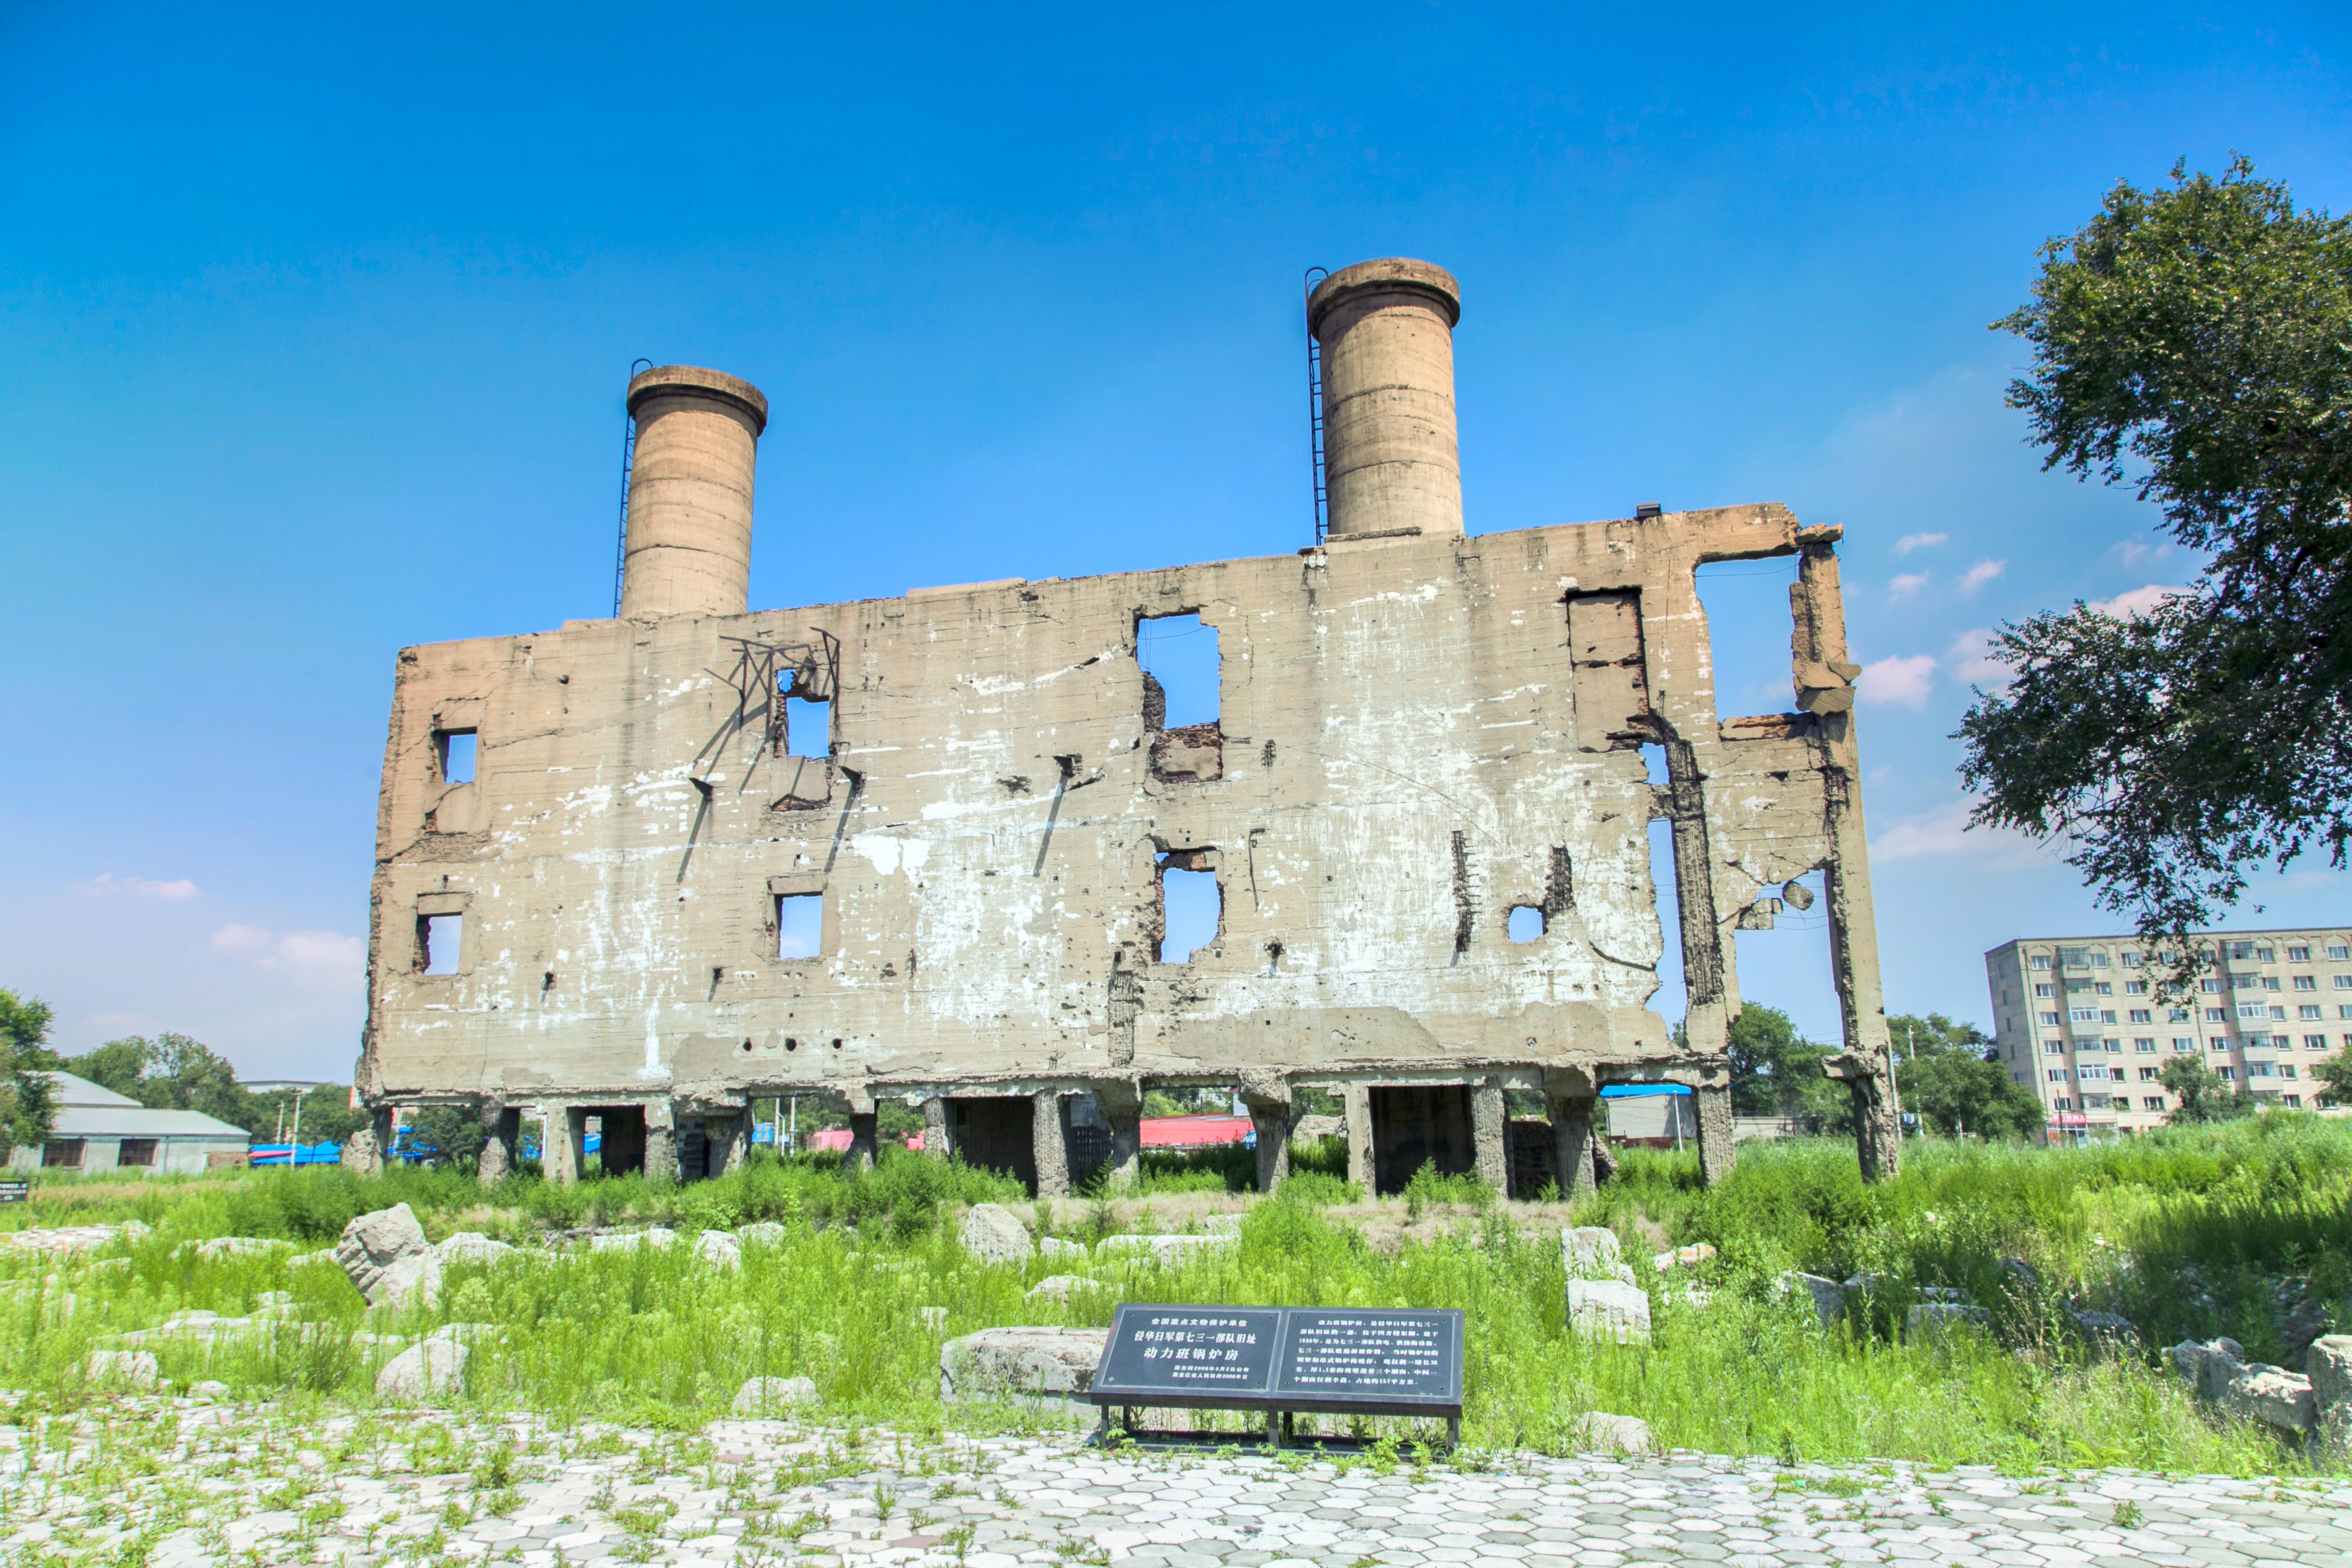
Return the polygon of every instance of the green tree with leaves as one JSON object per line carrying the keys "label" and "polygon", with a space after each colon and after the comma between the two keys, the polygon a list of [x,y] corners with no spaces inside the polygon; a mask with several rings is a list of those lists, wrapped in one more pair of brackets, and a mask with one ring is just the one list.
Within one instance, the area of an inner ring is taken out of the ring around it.
{"label": "green tree with leaves", "polygon": [[1894,1015],[1887,1020],[1896,1064],[1897,1092],[1903,1110],[1919,1117],[1918,1129],[1948,1137],[1974,1136],[1988,1139],[2016,1139],[2040,1130],[2045,1120],[2042,1103],[2030,1089],[2014,1081],[1999,1058],[1996,1043],[1979,1027],[1936,1013],[1921,1016]]}
{"label": "green tree with leaves", "polygon": [[2148,940],[2204,927],[2243,893],[2249,870],[2267,861],[2283,867],[2320,845],[2339,869],[2352,843],[2352,226],[2319,209],[2296,210],[2288,190],[2238,157],[2219,179],[2174,168],[2169,184],[2147,191],[2119,182],[2083,229],[2045,244],[2031,302],[1997,324],[2032,345],[2032,371],[2009,389],[2051,467],[2135,489],[2162,510],[2165,531],[2206,564],[2185,591],[2131,616],[2075,605],[2001,628],[1991,652],[2015,673],[2004,689],[1980,693],[1961,724],[1964,780],[1981,795],[1974,821],[2064,839],[2069,859],[2110,909],[2131,914]]}
{"label": "green tree with leaves", "polygon": [[43,1002],[0,988],[0,1159],[18,1146],[45,1143],[55,1121],[55,1081],[47,1075],[59,1065],[46,1043],[53,1019],[53,1010]]}
{"label": "green tree with leaves", "polygon": [[1818,1131],[1839,1131],[1850,1128],[1851,1111],[1847,1092],[1823,1076],[1820,1065],[1832,1052],[1831,1047],[1805,1039],[1785,1011],[1764,1005],[1748,1002],[1729,1029],[1727,1052],[1730,1062],[1734,1113],[1742,1116],[1797,1118]]}
{"label": "green tree with leaves", "polygon": [[272,1125],[272,1117],[262,1109],[267,1103],[239,1086],[232,1065],[193,1037],[166,1031],[152,1038],[133,1037],[113,1041],[62,1064],[68,1071],[134,1099],[149,1108],[195,1110],[243,1130]]}
{"label": "green tree with leaves", "polygon": [[2316,1098],[2318,1105],[2337,1106],[2352,1105],[2352,1050],[2346,1050],[2322,1061],[2311,1068],[2311,1077],[2325,1085]]}
{"label": "green tree with leaves", "polygon": [[2175,1056],[2164,1063],[2158,1079],[2174,1099],[2174,1109],[2168,1114],[2167,1122],[2177,1125],[2231,1120],[2253,1114],[2257,1107],[2254,1096],[2241,1083],[2234,1088],[2201,1061],[2191,1056]]}

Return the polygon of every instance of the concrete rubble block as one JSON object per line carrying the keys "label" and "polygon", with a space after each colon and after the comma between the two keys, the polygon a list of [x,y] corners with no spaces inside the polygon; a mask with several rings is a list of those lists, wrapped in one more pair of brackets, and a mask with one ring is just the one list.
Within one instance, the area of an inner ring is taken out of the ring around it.
{"label": "concrete rubble block", "polygon": [[1090,1412],[1072,1397],[1087,1392],[1108,1341],[1108,1328],[1085,1329],[1020,1326],[986,1330],[943,1343],[940,1353],[941,1399],[948,1402],[1001,1398],[1068,1405]]}
{"label": "concrete rubble block", "polygon": [[1938,1342],[1964,1326],[1976,1329],[1989,1329],[1992,1316],[1988,1309],[1958,1301],[1937,1300],[1915,1305],[1906,1310],[1904,1332],[1906,1342]]}
{"label": "concrete rubble block", "polygon": [[2331,1334],[2315,1339],[2306,1350],[2305,1365],[2315,1402],[2315,1442],[2324,1457],[2337,1461],[2352,1460],[2352,1334]]}
{"label": "concrete rubble block", "polygon": [[820,1395],[813,1380],[805,1376],[754,1378],[744,1383],[732,1401],[731,1409],[736,1415],[759,1416],[820,1403]]}
{"label": "concrete rubble block", "polygon": [[1106,1237],[1097,1246],[1097,1253],[1105,1258],[1147,1255],[1160,1265],[1175,1267],[1186,1259],[1236,1245],[1236,1235],[1211,1234],[1207,1235],[1119,1235]]}
{"label": "concrete rubble block", "polygon": [[90,1352],[84,1363],[84,1373],[91,1383],[106,1386],[152,1391],[160,1380],[160,1365],[152,1352],[142,1350],[98,1350]]}
{"label": "concrete rubble block", "polygon": [[1047,1258],[1068,1258],[1084,1260],[1088,1255],[1088,1248],[1081,1243],[1048,1236],[1038,1239],[1036,1245],[1039,1255]]}
{"label": "concrete rubble block", "polygon": [[599,1252],[633,1250],[642,1247],[662,1248],[667,1247],[675,1239],[676,1232],[667,1227],[655,1226],[640,1230],[625,1232],[601,1232],[589,1238],[591,1250]]}
{"label": "concrete rubble block", "polygon": [[2306,1299],[2296,1302],[2279,1329],[2284,1365],[2293,1369],[2303,1369],[2308,1346],[2326,1331],[2331,1314],[2326,1307],[2317,1301]]}
{"label": "concrete rubble block", "polygon": [[2245,1363],[2229,1381],[2218,1404],[2224,1412],[2243,1419],[2259,1422],[2300,1437],[2317,1426],[2315,1392],[2310,1378],[2267,1363]]}
{"label": "concrete rubble block", "polygon": [[446,1237],[436,1249],[444,1262],[457,1261],[492,1263],[519,1250],[510,1244],[494,1239],[479,1232],[460,1232]]}
{"label": "concrete rubble block", "polygon": [[2128,1319],[2119,1314],[2095,1310],[2070,1311],[2070,1320],[2082,1338],[2093,1346],[2104,1349],[2117,1349],[2136,1345],[2140,1342],[2137,1326]]}
{"label": "concrete rubble block", "polygon": [[1651,1308],[1648,1296],[1637,1286],[1622,1280],[1570,1278],[1566,1284],[1567,1320],[1570,1330],[1580,1337],[1609,1341],[1619,1344],[1649,1343],[1651,1337]]}
{"label": "concrete rubble block", "polygon": [[236,1237],[219,1237],[206,1239],[196,1244],[194,1249],[197,1258],[204,1260],[215,1261],[242,1257],[261,1256],[287,1244],[265,1238]]}
{"label": "concrete rubble block", "polygon": [[381,1271],[369,1296],[371,1307],[392,1308],[417,1307],[429,1308],[437,1303],[442,1285],[442,1268],[439,1255],[428,1249],[423,1253],[399,1258]]}
{"label": "concrete rubble block", "polygon": [[1661,1273],[1666,1272],[1678,1266],[1689,1267],[1717,1257],[1718,1251],[1710,1244],[1699,1243],[1654,1255],[1651,1260],[1654,1270]]}
{"label": "concrete rubble block", "polygon": [[741,1226],[735,1234],[740,1244],[746,1247],[777,1247],[782,1246],[788,1232],[788,1226],[777,1222],[759,1222]]}
{"label": "concrete rubble block", "polygon": [[1634,1457],[1646,1456],[1654,1451],[1653,1439],[1647,1423],[1638,1418],[1593,1411],[1581,1415],[1571,1427],[1570,1439],[1575,1451]]}
{"label": "concrete rubble block", "polygon": [[1560,1232],[1564,1268],[1571,1279],[1616,1279],[1631,1287],[1637,1283],[1631,1268],[1622,1262],[1621,1244],[1613,1232],[1604,1227],[1585,1226],[1565,1228]]}
{"label": "concrete rubble block", "polygon": [[696,1254],[716,1269],[729,1270],[740,1268],[742,1255],[741,1242],[731,1233],[717,1230],[704,1230],[698,1237],[696,1245]]}
{"label": "concrete rubble block", "polygon": [[1099,1282],[1083,1276],[1064,1274],[1047,1277],[1028,1290],[1024,1299],[1034,1301],[1047,1300],[1064,1302],[1083,1292],[1108,1289]]}
{"label": "concrete rubble block", "polygon": [[1037,1250],[1025,1225],[1009,1210],[994,1203],[973,1205],[963,1220],[959,1233],[964,1247],[982,1262],[1018,1264],[1026,1262]]}
{"label": "concrete rubble block", "polygon": [[1814,1310],[1824,1327],[1832,1327],[1843,1320],[1848,1291],[1842,1282],[1821,1276],[1803,1272],[1791,1272],[1781,1277],[1784,1287],[1791,1289],[1801,1289],[1809,1294]]}
{"label": "concrete rubble block", "polygon": [[379,1398],[403,1402],[416,1402],[462,1390],[465,1370],[471,1352],[466,1345],[451,1340],[434,1339],[416,1344],[394,1356],[378,1373],[374,1388]]}
{"label": "concrete rubble block", "polygon": [[2244,1365],[2244,1349],[2238,1342],[2223,1337],[2202,1342],[2185,1342],[2171,1348],[2169,1354],[2183,1377],[2199,1397],[2213,1402],[2221,1400],[2231,1381]]}
{"label": "concrete rubble block", "polygon": [[373,1304],[377,1302],[379,1284],[386,1269],[397,1262],[432,1253],[423,1229],[408,1205],[402,1203],[389,1208],[357,1216],[347,1225],[334,1250],[334,1257],[358,1291]]}

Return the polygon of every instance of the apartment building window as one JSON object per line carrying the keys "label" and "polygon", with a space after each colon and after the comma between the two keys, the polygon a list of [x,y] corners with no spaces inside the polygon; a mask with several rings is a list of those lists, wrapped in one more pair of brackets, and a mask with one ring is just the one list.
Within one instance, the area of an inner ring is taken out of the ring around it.
{"label": "apartment building window", "polygon": [[2128,1015],[2129,1021],[2136,1024],[2146,1024],[2153,1022],[2151,1011],[2144,1008],[2129,1010]]}
{"label": "apartment building window", "polygon": [[2177,963],[2179,955],[2173,951],[2160,951],[2158,954],[2158,960],[2162,964],[2170,965]]}
{"label": "apartment building window", "polygon": [[2136,952],[2126,952],[2121,954],[2120,963],[2126,968],[2137,968],[2142,964],[2142,955]]}
{"label": "apartment building window", "polygon": [[2246,960],[2252,956],[2253,943],[2247,942],[2234,942],[2230,944],[2230,957],[2234,960]]}
{"label": "apartment building window", "polygon": [[2171,1039],[2172,1048],[2177,1052],[2193,1051],[2196,1047],[2195,1038],[2189,1037],[2176,1037]]}
{"label": "apartment building window", "polygon": [[2209,1037],[2209,1043],[2210,1049],[2214,1052],[2226,1054],[2229,1049],[2229,1041],[2226,1037]]}
{"label": "apartment building window", "polygon": [[2249,990],[2257,989],[2261,976],[2251,973],[2235,973],[2230,976],[2231,989],[2236,990]]}
{"label": "apartment building window", "polygon": [[2217,994],[2221,988],[2219,979],[2210,976],[2200,979],[2199,983],[2201,992],[2208,994]]}
{"label": "apartment building window", "polygon": [[2137,981],[2126,981],[2124,985],[2124,994],[2128,996],[2143,996],[2147,994],[2147,988],[2145,983]]}
{"label": "apartment building window", "polygon": [[2292,1049],[2292,1042],[2290,1037],[2284,1035],[2274,1035],[2270,1037],[2270,1042],[2273,1048],[2281,1050]]}
{"label": "apartment building window", "polygon": [[2352,1019],[2352,1005],[2344,1005],[2338,1007],[2338,1019]]}
{"label": "apartment building window", "polygon": [[2290,1108],[2301,1108],[2303,1102],[2301,1095],[2290,1093],[2281,1096],[2282,1104]]}
{"label": "apartment building window", "polygon": [[2069,1097],[2061,1096],[2056,1098],[2054,1101],[2054,1108],[2062,1111],[2070,1111],[2074,1109],[2073,1100]]}
{"label": "apartment building window", "polygon": [[2061,1068],[2053,1068],[2047,1070],[2046,1076],[2050,1081],[2062,1083],[2067,1080],[2066,1069]]}
{"label": "apartment building window", "polygon": [[2244,1067],[2247,1078],[2267,1078],[2273,1076],[2273,1063],[2262,1060],[2249,1060]]}
{"label": "apartment building window", "polygon": [[2077,1079],[2081,1081],[2105,1081],[2108,1077],[2108,1069],[2104,1064],[2088,1064],[2078,1067],[2076,1074]]}
{"label": "apartment building window", "polygon": [[2031,966],[2033,970],[2045,971],[2052,967],[2052,960],[2048,954],[2037,953],[2031,957]]}
{"label": "apartment building window", "polygon": [[2256,1003],[2251,1004],[2239,1004],[2236,1010],[2237,1016],[2242,1019],[2267,1019],[2269,1011],[2266,1005]]}
{"label": "apartment building window", "polygon": [[2309,974],[2299,974],[2293,977],[2294,983],[2293,988],[2299,992],[2316,991],[2316,977]]}
{"label": "apartment building window", "polygon": [[2326,956],[2331,960],[2341,961],[2352,958],[2352,946],[2337,943],[2330,943],[2326,948]]}
{"label": "apartment building window", "polygon": [[2204,1018],[2207,1023],[2215,1024],[2227,1022],[2228,1014],[2226,1009],[2216,1007],[2204,1008]]}
{"label": "apartment building window", "polygon": [[2137,1053],[2152,1054],[2158,1049],[2154,1037],[2134,1037],[2134,1047]]}
{"label": "apartment building window", "polygon": [[2263,976],[2262,981],[2262,987],[2266,991],[2278,991],[2282,989],[2280,979],[2276,976]]}
{"label": "apartment building window", "polygon": [[[2063,1055],[2064,1051],[2064,1046],[2063,1041],[2058,1039],[2047,1039],[2044,1043],[2045,1054],[2057,1055]],[[2352,1037],[2347,1037],[2347,1040],[2352,1040]]]}
{"label": "apartment building window", "polygon": [[2179,1023],[2191,1021],[2191,1010],[2187,1008],[2169,1008],[2168,1012],[2168,1023]]}
{"label": "apartment building window", "polygon": [[2295,1079],[2298,1076],[2296,1066],[2291,1063],[2279,1063],[2277,1067],[2277,1074],[2280,1078],[2287,1079]]}
{"label": "apartment building window", "polygon": [[2298,1005],[2297,1015],[2298,1020],[2308,1021],[2318,1020],[2324,1016],[2322,1009],[2318,1005]]}
{"label": "apartment building window", "polygon": [[2099,1021],[2098,1010],[2095,1007],[2070,1007],[2068,1014],[2069,1021],[2075,1023],[2095,1023]]}
{"label": "apartment building window", "polygon": [[2140,1081],[2156,1081],[2159,1076],[2158,1068],[2147,1067],[2142,1067],[2137,1069],[2137,1076]]}
{"label": "apartment building window", "polygon": [[2299,945],[2291,945],[2287,950],[2289,963],[2309,963],[2311,959],[2311,951],[2308,946]]}
{"label": "apartment building window", "polygon": [[2326,1050],[2326,1038],[2324,1035],[2313,1034],[2303,1036],[2303,1042],[2305,1049],[2322,1051]]}
{"label": "apartment building window", "polygon": [[2034,994],[2037,998],[2055,998],[2056,992],[2054,984],[2050,983],[2039,983],[2034,985]]}
{"label": "apartment building window", "polygon": [[2162,1111],[2166,1107],[2165,1099],[2161,1096],[2143,1097],[2142,1103],[2143,1109],[2148,1111]]}
{"label": "apartment building window", "polygon": [[2256,955],[2258,961],[2263,963],[2271,963],[2276,962],[2274,949],[2268,946],[2258,947]]}
{"label": "apartment building window", "polygon": [[2235,1081],[2236,1078],[2235,1070],[2231,1066],[2222,1065],[2216,1068],[2217,1075],[2225,1082]]}
{"label": "apartment building window", "polygon": [[2085,1109],[2097,1109],[2104,1110],[2109,1108],[2112,1100],[2107,1095],[2087,1094],[2084,1097]]}
{"label": "apartment building window", "polygon": [[2094,989],[2096,994],[2103,996],[2112,995],[2114,992],[2112,983],[2103,981],[2095,984]]}
{"label": "apartment building window", "polygon": [[2331,983],[2334,989],[2340,990],[2352,990],[2352,974],[2337,973],[2333,976]]}

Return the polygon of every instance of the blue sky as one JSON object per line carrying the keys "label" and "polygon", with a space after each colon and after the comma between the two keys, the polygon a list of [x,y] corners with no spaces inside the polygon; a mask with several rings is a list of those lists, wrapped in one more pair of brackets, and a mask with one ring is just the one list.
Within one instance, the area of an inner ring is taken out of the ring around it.
{"label": "blue sky", "polygon": [[[971,579],[1058,576],[1295,549],[1308,534],[1297,284],[1305,268],[1403,253],[1448,266],[1465,291],[1457,350],[1465,508],[1473,531],[1756,500],[1843,525],[1850,622],[1867,681],[1864,740],[1889,1005],[1986,1018],[1980,952],[2021,931],[2105,927],[2066,869],[2026,846],[1960,836],[1952,731],[1981,629],[2041,607],[2182,581],[2140,505],[2041,471],[2000,391],[2020,352],[1985,325],[2021,300],[2038,243],[2083,221],[2106,185],[2246,153],[2314,204],[2346,205],[2351,24],[2339,5],[2121,5],[1066,8],[224,7],[17,5],[0,14],[0,446],[11,495],[0,525],[0,700],[12,742],[0,778],[0,982],[49,1000],[67,1048],[166,1027],[198,1035],[253,1074],[343,1077],[356,1050],[374,788],[396,648],[609,613],[622,384],[635,357],[718,365],[761,385],[775,412],[761,450],[753,605],[808,604]],[[1741,939],[1747,994],[1832,1029],[1819,921]],[[1769,574],[1709,584],[1726,647],[1785,659],[1785,600]],[[2263,884],[2267,922],[2345,919],[2343,879],[2316,869]],[[1784,705],[1777,668],[1747,706]]]}

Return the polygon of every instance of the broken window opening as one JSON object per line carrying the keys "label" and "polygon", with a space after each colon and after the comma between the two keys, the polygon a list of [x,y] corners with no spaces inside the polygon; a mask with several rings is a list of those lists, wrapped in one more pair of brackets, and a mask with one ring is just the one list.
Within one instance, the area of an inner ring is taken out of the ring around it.
{"label": "broken window opening", "polygon": [[1217,627],[1202,624],[1196,611],[1179,616],[1138,617],[1136,650],[1142,675],[1144,727],[1151,735],[1150,766],[1153,778],[1164,783],[1207,783],[1222,778],[1221,664]]}
{"label": "broken window opening", "polygon": [[442,781],[450,784],[472,783],[475,777],[478,750],[476,730],[436,730],[434,736],[436,764]]}
{"label": "broken window opening", "polygon": [[823,948],[824,895],[820,892],[775,894],[774,923],[777,934],[776,956],[782,959],[803,959],[820,956]]}
{"label": "broken window opening", "polygon": [[831,756],[831,701],[793,695],[802,689],[800,672],[789,671],[780,678],[778,698],[784,709],[785,755],[824,761]]}
{"label": "broken window opening", "polygon": [[117,1163],[119,1166],[130,1168],[152,1168],[155,1165],[158,1149],[158,1141],[154,1139],[123,1138],[120,1143]]}
{"label": "broken window opening", "polygon": [[1829,937],[1823,870],[1816,869],[1765,889],[1732,924],[1743,1004],[1773,1007],[1787,1015],[1801,1037],[1811,1040],[1839,1041],[1843,1037],[1843,1021],[1834,984],[1834,965]]}
{"label": "broken window opening", "polygon": [[1647,743],[1639,747],[1645,765],[1648,782],[1656,786],[1666,787],[1671,784],[1669,763],[1664,744]]}
{"label": "broken window opening", "polygon": [[425,975],[453,975],[458,972],[464,918],[461,914],[421,915],[417,921],[416,969]]}
{"label": "broken window opening", "polygon": [[1216,942],[1222,929],[1223,891],[1213,868],[1186,865],[1188,859],[1205,858],[1204,851],[1172,851],[1160,860],[1158,879],[1161,931],[1156,959],[1162,963],[1186,963]]}
{"label": "broken window opening", "polygon": [[1661,928],[1662,947],[1657,967],[1659,987],[1650,1002],[1679,1036],[1686,1005],[1678,896],[1674,860],[1673,823],[1658,817],[1648,824],[1648,848],[1657,918]]}
{"label": "broken window opening", "polygon": [[1515,943],[1534,942],[1545,933],[1545,914],[1539,907],[1532,905],[1517,905],[1510,910],[1507,923],[1508,939]]}
{"label": "broken window opening", "polygon": [[1793,616],[1790,591],[1798,580],[1799,555],[1776,558],[1708,563],[1694,574],[1715,681],[1714,702],[1717,718],[1786,713],[1793,709],[1792,658]]}

